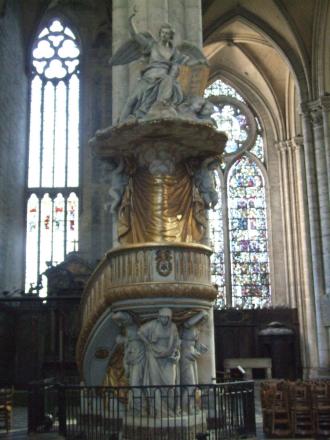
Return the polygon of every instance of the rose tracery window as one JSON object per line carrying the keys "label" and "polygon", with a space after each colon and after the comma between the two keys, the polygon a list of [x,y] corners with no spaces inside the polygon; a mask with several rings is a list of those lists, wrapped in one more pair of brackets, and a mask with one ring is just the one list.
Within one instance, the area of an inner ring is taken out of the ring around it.
{"label": "rose tracery window", "polygon": [[209,214],[210,239],[214,252],[212,258],[212,279],[218,287],[219,294],[217,303],[217,307],[229,306],[250,308],[268,306],[271,302],[271,295],[267,222],[267,199],[266,195],[267,177],[265,162],[265,154],[260,123],[236,90],[218,79],[206,89],[205,96],[215,105],[215,112],[213,116],[219,130],[226,132],[228,139],[222,164],[216,172],[216,180],[220,197],[217,206]]}
{"label": "rose tracery window", "polygon": [[61,20],[56,18],[50,21],[37,36],[32,49],[29,155],[27,199],[26,256],[26,291],[39,284],[41,274],[47,269],[47,265],[61,262],[67,253],[77,249],[78,241],[78,221],[79,201],[78,197],[79,181],[79,77],[80,51],[77,38],[70,28]]}

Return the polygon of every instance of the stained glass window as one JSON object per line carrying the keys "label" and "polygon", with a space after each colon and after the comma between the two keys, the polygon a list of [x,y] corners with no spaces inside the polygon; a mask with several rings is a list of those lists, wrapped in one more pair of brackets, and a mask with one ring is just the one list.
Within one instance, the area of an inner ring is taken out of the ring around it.
{"label": "stained glass window", "polygon": [[26,246],[26,290],[39,284],[40,276],[48,265],[61,262],[66,254],[78,247],[78,220],[79,202],[78,198],[79,176],[79,79],[80,51],[77,38],[70,28],[61,20],[56,18],[50,21],[38,35],[32,48],[29,153],[28,187]]}
{"label": "stained glass window", "polygon": [[212,244],[213,252],[211,259],[212,275],[213,282],[217,285],[218,291],[218,303],[225,304],[226,291],[225,274],[224,249],[224,240],[223,221],[222,200],[221,198],[222,194],[219,173],[215,173],[218,194],[219,192],[219,197],[218,202],[214,209],[209,211],[209,228],[210,240]]}
{"label": "stained glass window", "polygon": [[262,174],[254,161],[244,155],[231,167],[228,177],[228,208],[231,267],[232,302],[234,306],[251,307],[269,305],[270,300],[267,228],[265,187]]}
{"label": "stained glass window", "polygon": [[256,141],[253,147],[250,151],[259,159],[262,161],[260,162],[264,162],[265,159],[264,154],[263,137],[259,134],[258,133]]}
{"label": "stained glass window", "polygon": [[218,106],[218,111],[212,115],[213,119],[216,121],[218,129],[227,133],[228,139],[225,149],[226,153],[234,153],[238,151],[241,145],[247,138],[247,133],[245,129],[247,123],[245,115],[240,113],[239,109],[229,105],[225,104]]}
{"label": "stained glass window", "polygon": [[250,308],[268,306],[271,302],[271,296],[267,224],[267,206],[265,168],[263,172],[258,164],[265,161],[265,153],[261,125],[257,117],[253,114],[255,134],[251,133],[251,111],[249,110],[248,122],[244,115],[245,101],[234,88],[217,79],[206,91],[205,96],[216,103],[217,113],[213,115],[219,130],[226,132],[228,138],[224,159],[219,169],[216,173],[219,195],[219,201],[213,212],[209,212],[209,219],[210,241],[214,251],[211,262],[213,282],[217,285],[219,294],[217,303],[217,307],[229,306]]}

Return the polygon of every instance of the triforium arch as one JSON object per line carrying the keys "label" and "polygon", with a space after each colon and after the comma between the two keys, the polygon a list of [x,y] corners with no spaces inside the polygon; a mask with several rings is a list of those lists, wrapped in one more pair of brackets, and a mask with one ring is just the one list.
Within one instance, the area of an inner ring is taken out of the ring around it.
{"label": "triforium arch", "polygon": [[[278,7],[277,2],[269,2],[269,11],[257,15],[253,5],[231,10],[216,8],[214,1],[204,14],[206,31],[205,50],[210,62],[212,81],[219,75],[240,92],[254,109],[259,118],[264,131],[264,140],[267,150],[267,170],[269,181],[270,218],[273,265],[273,305],[281,304],[298,309],[300,323],[302,355],[306,375],[313,375],[327,368],[329,357],[329,349],[326,335],[329,317],[321,313],[322,305],[327,300],[325,288],[328,284],[329,242],[326,232],[329,220],[329,202],[325,201],[327,178],[326,164],[327,126],[318,128],[328,117],[325,100],[313,100],[311,74],[308,65],[308,50],[301,36],[301,29],[296,28],[290,19],[285,18],[283,7]],[[279,22],[275,32],[270,17],[276,10],[279,15]],[[321,139],[325,137],[325,147],[321,147]],[[321,190],[321,196],[317,191],[317,185]]]}

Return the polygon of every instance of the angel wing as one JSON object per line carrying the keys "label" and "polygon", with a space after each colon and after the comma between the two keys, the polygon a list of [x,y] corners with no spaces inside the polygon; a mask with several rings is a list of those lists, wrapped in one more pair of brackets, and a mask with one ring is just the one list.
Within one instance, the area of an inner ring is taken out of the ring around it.
{"label": "angel wing", "polygon": [[209,64],[204,54],[200,48],[196,45],[184,40],[181,44],[177,46],[177,49],[183,54],[189,57],[191,60],[201,64],[204,64],[208,66]]}
{"label": "angel wing", "polygon": [[[117,50],[111,58],[110,57],[109,64],[110,66],[123,65],[128,64],[139,59],[141,57],[146,54],[146,47],[134,39],[130,39],[122,44]],[[151,44],[154,40],[153,36],[148,32],[144,32],[139,34],[145,41],[147,46]]]}

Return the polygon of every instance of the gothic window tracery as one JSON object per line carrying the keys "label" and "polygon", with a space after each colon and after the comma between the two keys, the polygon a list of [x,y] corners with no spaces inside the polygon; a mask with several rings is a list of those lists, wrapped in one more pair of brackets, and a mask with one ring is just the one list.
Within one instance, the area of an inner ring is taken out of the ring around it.
{"label": "gothic window tracery", "polygon": [[80,50],[77,37],[62,19],[54,18],[43,28],[34,41],[31,59],[31,89],[29,143],[29,155],[27,197],[26,258],[26,291],[30,290],[40,282],[40,275],[52,264],[60,263],[67,253],[77,249],[78,241],[79,183],[79,96]]}
{"label": "gothic window tracery", "polygon": [[216,180],[219,193],[219,201],[214,210],[209,212],[210,241],[214,251],[212,258],[212,279],[218,287],[219,294],[217,303],[218,307],[230,306],[248,308],[270,306],[271,299],[267,207],[267,175],[265,161],[265,152],[260,122],[248,107],[241,95],[234,89],[220,80],[217,80],[205,90],[205,95],[215,106],[215,112],[213,117],[216,121],[219,130],[226,132],[228,139],[225,149],[225,154],[220,167],[216,172]]}

